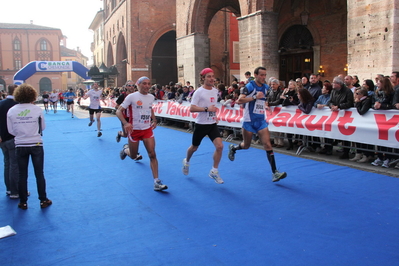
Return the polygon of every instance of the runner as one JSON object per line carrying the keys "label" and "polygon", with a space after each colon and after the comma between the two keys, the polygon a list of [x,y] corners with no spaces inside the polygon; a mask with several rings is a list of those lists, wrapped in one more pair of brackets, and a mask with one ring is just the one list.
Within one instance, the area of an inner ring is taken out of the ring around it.
{"label": "runner", "polygon": [[243,142],[237,145],[231,144],[229,146],[228,158],[233,162],[235,158],[235,154],[237,150],[246,149],[250,147],[253,134],[258,134],[262,144],[266,152],[267,156],[272,172],[272,181],[276,182],[286,177],[288,175],[284,172],[279,172],[276,167],[275,158],[270,139],[270,134],[268,128],[268,124],[265,119],[265,107],[267,110],[269,106],[265,106],[266,99],[265,97],[266,93],[269,89],[269,86],[265,84],[266,72],[266,68],[262,67],[259,67],[254,70],[255,79],[251,81],[242,88],[240,92],[240,95],[237,101],[238,104],[245,104],[244,108],[244,116],[242,128]]}
{"label": "runner", "polygon": [[[126,97],[128,95],[134,92],[135,86],[133,81],[132,80],[128,80],[124,86],[125,90],[126,91],[122,92],[116,101],[116,107],[114,108],[118,109]],[[122,131],[118,131],[116,138],[116,141],[119,143],[121,139],[121,137],[127,137],[128,135],[123,126],[123,123],[122,125]],[[129,117],[128,110],[125,110],[125,111],[123,114],[127,122],[128,120],[129,122]]]}
{"label": "runner", "polygon": [[92,126],[93,122],[95,121],[94,118],[94,113],[96,113],[97,125],[97,132],[98,132],[97,136],[100,137],[102,136],[101,127],[101,120],[100,122],[101,114],[101,109],[100,100],[101,100],[103,96],[102,95],[103,91],[99,89],[99,85],[96,81],[92,86],[92,89],[87,92],[83,97],[85,99],[90,98],[89,112],[90,120],[88,126]]}
{"label": "runner", "polygon": [[[151,86],[149,78],[145,77],[140,77],[136,83],[139,88],[139,91],[128,95],[118,109],[116,113],[117,116],[124,126],[125,130],[129,133],[128,140],[128,145],[124,145],[124,146],[120,153],[121,160],[124,160],[128,156],[133,159],[137,160],[142,156],[138,154],[139,141],[142,140],[146,149],[150,160],[150,165],[152,172],[154,183],[154,191],[161,191],[168,188],[158,177],[158,162],[155,150],[155,141],[153,131],[157,125],[156,118],[152,106],[155,97],[151,94],[148,93]],[[131,114],[129,123],[127,122],[123,114],[127,108],[129,109]]]}
{"label": "runner", "polygon": [[72,118],[74,118],[74,113],[73,115],[74,107],[74,100],[76,97],[75,93],[73,92],[73,88],[70,87],[68,92],[67,92],[64,94],[66,99],[67,107],[67,112],[71,112],[72,114]]}
{"label": "runner", "polygon": [[43,96],[42,94],[43,104],[46,112],[47,114],[49,110],[48,109],[49,95],[46,90],[45,92],[44,90]]}
{"label": "runner", "polygon": [[192,98],[190,108],[190,112],[198,112],[194,132],[192,138],[192,145],[188,148],[186,158],[183,159],[183,166],[182,170],[184,175],[188,175],[189,171],[189,166],[190,160],[194,152],[196,152],[201,143],[202,139],[207,135],[215,147],[215,151],[213,154],[213,166],[209,173],[209,177],[213,179],[216,183],[221,184],[225,183],[219,174],[218,168],[221,158],[223,149],[223,145],[219,130],[217,126],[218,121],[216,115],[217,109],[215,105],[217,103],[218,95],[218,91],[214,86],[215,82],[214,71],[210,68],[204,68],[200,74],[202,86],[198,88]]}
{"label": "runner", "polygon": [[55,113],[57,113],[57,106],[58,98],[58,94],[55,89],[54,89],[52,93],[49,95],[50,105],[54,112]]}

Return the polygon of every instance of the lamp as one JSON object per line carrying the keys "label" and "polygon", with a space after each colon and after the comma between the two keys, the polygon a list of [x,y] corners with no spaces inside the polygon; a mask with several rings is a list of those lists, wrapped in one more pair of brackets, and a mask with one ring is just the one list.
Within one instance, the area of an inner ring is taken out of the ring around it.
{"label": "lamp", "polygon": [[344,71],[347,72],[348,70],[348,64],[346,64],[345,68],[344,66]]}
{"label": "lamp", "polygon": [[311,59],[309,58],[305,58],[304,61],[306,63],[310,63]]}
{"label": "lamp", "polygon": [[319,68],[318,72],[320,75],[320,76],[324,77],[325,72],[322,65],[320,65]]}
{"label": "lamp", "polygon": [[308,12],[304,10],[300,15],[302,24],[303,26],[307,26],[309,17],[309,13]]}

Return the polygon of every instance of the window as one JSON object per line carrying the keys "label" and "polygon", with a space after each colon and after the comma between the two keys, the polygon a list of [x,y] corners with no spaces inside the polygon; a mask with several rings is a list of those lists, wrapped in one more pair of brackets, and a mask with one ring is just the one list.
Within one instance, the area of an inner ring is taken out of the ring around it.
{"label": "window", "polygon": [[40,50],[43,51],[47,51],[47,44],[46,40],[41,40],[40,43]]}
{"label": "window", "polygon": [[18,70],[22,68],[22,64],[21,60],[17,59],[14,61],[14,66],[15,70]]}
{"label": "window", "polygon": [[14,51],[20,51],[21,49],[21,43],[19,39],[15,39],[14,42]]}

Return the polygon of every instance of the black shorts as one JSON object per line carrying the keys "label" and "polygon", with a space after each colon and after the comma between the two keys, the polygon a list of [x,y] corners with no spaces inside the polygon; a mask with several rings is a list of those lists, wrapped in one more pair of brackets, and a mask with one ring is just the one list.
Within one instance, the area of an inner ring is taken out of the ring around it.
{"label": "black shorts", "polygon": [[101,111],[101,109],[89,109],[89,114],[92,115],[95,113],[100,113]]}
{"label": "black shorts", "polygon": [[74,104],[74,101],[67,101],[67,105],[69,105]]}
{"label": "black shorts", "polygon": [[195,146],[199,146],[202,140],[205,136],[208,136],[213,143],[214,139],[222,137],[220,135],[220,133],[218,127],[216,123],[213,124],[195,124],[194,129],[193,137],[192,138],[192,145]]}

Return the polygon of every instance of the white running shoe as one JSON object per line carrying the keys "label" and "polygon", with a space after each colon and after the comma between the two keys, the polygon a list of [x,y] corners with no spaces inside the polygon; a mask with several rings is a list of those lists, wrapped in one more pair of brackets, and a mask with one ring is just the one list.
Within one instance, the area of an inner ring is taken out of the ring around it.
{"label": "white running shoe", "polygon": [[184,158],[182,164],[183,164],[182,171],[184,175],[188,175],[189,173],[189,164],[186,160],[186,158]]}
{"label": "white running shoe", "polygon": [[382,166],[382,167],[387,168],[389,168],[390,159],[387,159],[383,161]]}
{"label": "white running shoe", "polygon": [[160,191],[168,189],[168,186],[161,183],[163,182],[160,180],[158,180],[158,181],[154,183],[154,190],[156,191]]}
{"label": "white running shoe", "polygon": [[383,163],[383,161],[378,158],[370,164],[373,164],[371,165],[377,166],[381,166]]}
{"label": "white running shoe", "polygon": [[285,172],[280,172],[276,170],[273,174],[272,177],[272,181],[275,182],[276,182],[286,177],[287,175],[287,173]]}
{"label": "white running shoe", "polygon": [[220,176],[218,171],[213,171],[211,170],[209,174],[209,177],[215,180],[215,182],[219,184],[223,184],[224,182],[222,178]]}

